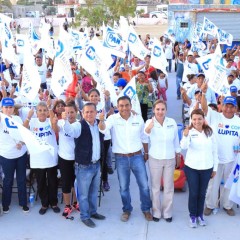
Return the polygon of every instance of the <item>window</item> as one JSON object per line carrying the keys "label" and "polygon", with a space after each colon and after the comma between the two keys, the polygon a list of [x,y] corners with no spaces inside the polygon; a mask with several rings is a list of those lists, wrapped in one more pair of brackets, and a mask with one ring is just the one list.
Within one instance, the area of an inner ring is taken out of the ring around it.
{"label": "window", "polygon": [[180,25],[181,28],[188,28],[188,22],[181,22]]}

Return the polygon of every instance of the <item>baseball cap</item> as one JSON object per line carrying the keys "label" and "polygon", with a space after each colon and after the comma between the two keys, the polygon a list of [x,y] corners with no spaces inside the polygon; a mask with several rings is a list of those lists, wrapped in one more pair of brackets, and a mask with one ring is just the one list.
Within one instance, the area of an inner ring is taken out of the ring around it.
{"label": "baseball cap", "polygon": [[12,106],[13,108],[14,104],[14,100],[12,98],[6,97],[7,98],[3,98],[2,101],[2,106],[5,107]]}
{"label": "baseball cap", "polygon": [[205,77],[205,74],[204,73],[201,73],[197,74],[197,78],[198,77],[202,76]]}
{"label": "baseball cap", "polygon": [[233,92],[237,92],[237,87],[235,86],[231,86],[230,89],[231,94]]}
{"label": "baseball cap", "polygon": [[193,52],[191,51],[189,51],[187,55],[188,56],[193,56]]}
{"label": "baseball cap", "polygon": [[195,91],[195,95],[199,93],[203,93],[202,92],[200,89],[196,89]]}
{"label": "baseball cap", "polygon": [[223,103],[224,105],[228,104],[232,104],[233,106],[237,106],[237,102],[235,97],[230,96],[226,96],[228,97],[225,97]]}
{"label": "baseball cap", "polygon": [[231,76],[233,77],[235,76],[231,73],[227,76]]}
{"label": "baseball cap", "polygon": [[118,86],[116,87],[125,87],[127,85],[127,81],[123,78],[119,78],[119,79],[116,85]]}

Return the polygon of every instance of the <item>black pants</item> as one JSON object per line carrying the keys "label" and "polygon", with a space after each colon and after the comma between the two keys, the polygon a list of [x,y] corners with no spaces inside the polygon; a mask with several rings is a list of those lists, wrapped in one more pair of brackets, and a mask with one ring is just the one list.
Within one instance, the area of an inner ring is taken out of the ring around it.
{"label": "black pants", "polygon": [[62,159],[59,155],[59,167],[61,175],[62,188],[62,192],[68,194],[66,193],[71,193],[72,187],[74,187],[75,175],[74,168],[75,160],[68,160]]}
{"label": "black pants", "polygon": [[142,114],[142,119],[143,117],[144,122],[146,122],[148,118],[147,116],[148,112],[148,104],[144,104],[140,103],[141,110]]}
{"label": "black pants", "polygon": [[34,169],[36,174],[37,183],[38,193],[41,200],[41,203],[43,207],[54,206],[56,206],[58,202],[57,195],[58,184],[57,177],[57,166],[54,167],[42,169]]}
{"label": "black pants", "polygon": [[108,150],[110,146],[111,140],[104,140],[104,157],[103,162],[101,159],[101,169],[102,175],[101,175],[103,183],[104,182],[108,181],[108,172],[107,157]]}

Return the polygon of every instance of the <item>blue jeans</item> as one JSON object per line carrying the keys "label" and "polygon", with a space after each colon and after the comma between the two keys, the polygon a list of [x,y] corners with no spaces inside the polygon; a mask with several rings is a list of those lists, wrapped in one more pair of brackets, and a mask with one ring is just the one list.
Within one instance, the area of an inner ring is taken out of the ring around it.
{"label": "blue jeans", "polygon": [[196,216],[194,217],[202,216],[203,214],[204,204],[207,187],[213,170],[213,168],[204,170],[199,170],[193,169],[187,166],[185,166],[184,170],[187,178],[189,189],[189,194],[188,205],[190,216]]}
{"label": "blue jeans", "polygon": [[182,78],[181,77],[177,77],[176,75],[176,84],[177,92],[177,96],[180,97],[181,96],[180,87],[180,83],[182,82]]}
{"label": "blue jeans", "polygon": [[76,165],[75,168],[75,173],[77,181],[77,186],[80,209],[80,216],[81,220],[83,220],[90,219],[91,215],[97,213],[97,205],[98,191],[100,184],[100,162],[98,161],[97,163],[88,165]]}
{"label": "blue jeans", "polygon": [[27,206],[27,202],[26,183],[26,171],[27,157],[27,153],[24,154],[24,155],[18,158],[12,159],[7,159],[1,156],[0,157],[0,163],[2,167],[4,174],[3,185],[2,202],[2,206],[5,207],[9,207],[11,203],[12,189],[14,178],[14,173],[16,169],[16,176],[18,191],[19,205],[22,206]]}
{"label": "blue jeans", "polygon": [[170,72],[171,72],[172,66],[172,59],[167,59],[168,64],[167,71]]}
{"label": "blue jeans", "polygon": [[144,212],[149,212],[151,207],[152,207],[152,203],[150,197],[150,193],[148,184],[148,180],[146,170],[145,163],[142,154],[137,155],[130,157],[120,156],[115,154],[117,173],[118,173],[118,177],[120,188],[120,193],[122,201],[123,207],[123,212],[131,212],[133,208],[131,204],[131,198],[129,189],[130,183],[130,175],[131,169],[135,176],[139,189],[140,193],[141,209]]}

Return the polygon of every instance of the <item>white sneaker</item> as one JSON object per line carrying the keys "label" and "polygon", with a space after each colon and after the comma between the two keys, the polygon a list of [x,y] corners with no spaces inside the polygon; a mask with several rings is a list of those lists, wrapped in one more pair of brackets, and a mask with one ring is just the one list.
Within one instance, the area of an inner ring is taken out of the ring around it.
{"label": "white sneaker", "polygon": [[204,219],[203,220],[203,216],[199,216],[197,219],[198,224],[201,226],[206,226],[207,225]]}
{"label": "white sneaker", "polygon": [[191,228],[197,228],[197,218],[194,216],[190,216],[189,225]]}

